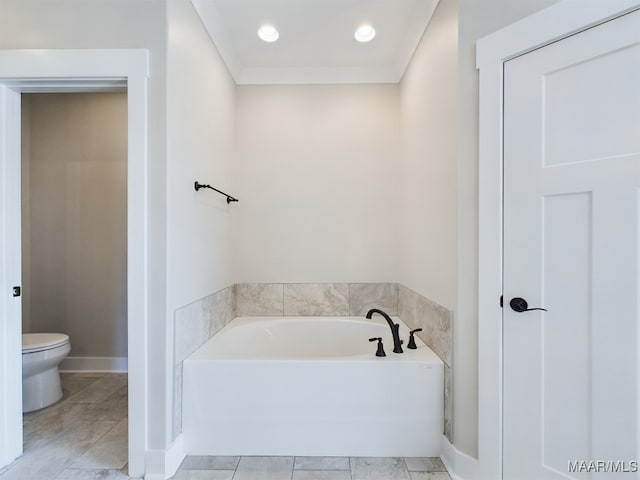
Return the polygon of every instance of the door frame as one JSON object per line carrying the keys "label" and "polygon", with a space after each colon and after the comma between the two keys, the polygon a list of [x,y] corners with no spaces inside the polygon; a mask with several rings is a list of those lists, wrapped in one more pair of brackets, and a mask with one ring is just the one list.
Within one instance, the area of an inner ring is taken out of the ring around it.
{"label": "door frame", "polygon": [[605,2],[584,2],[579,5],[573,0],[564,0],[550,7],[478,40],[476,55],[476,66],[479,70],[479,170],[478,291],[478,471],[474,477],[491,479],[502,478],[502,446],[503,384],[502,371],[503,361],[502,310],[499,303],[503,288],[503,143],[503,82],[504,62],[640,8],[640,0],[609,0]]}
{"label": "door frame", "polygon": [[[5,172],[20,168],[20,92],[65,92],[106,91],[126,87],[128,108],[127,219],[127,270],[128,362],[129,474],[136,477],[145,475],[145,456],[147,445],[147,387],[148,371],[147,348],[148,308],[148,239],[147,226],[148,210],[147,189],[148,141],[147,80],[149,76],[149,53],[144,49],[86,50],[0,50],[0,171],[0,182],[5,182]],[[0,360],[0,417],[0,439],[6,442],[0,452],[0,466],[10,463],[22,452],[22,423],[21,374],[16,365],[21,366],[21,319],[18,314],[18,323],[2,321],[0,332],[0,349],[4,354]],[[11,309],[10,283],[20,286],[19,266],[11,265],[7,260],[15,259],[16,252],[7,250],[3,245],[0,261],[0,310],[3,314]],[[12,233],[6,228],[11,222],[6,215],[20,215],[20,206],[10,197],[0,194],[0,241]],[[20,185],[11,185],[9,189],[19,190]]]}

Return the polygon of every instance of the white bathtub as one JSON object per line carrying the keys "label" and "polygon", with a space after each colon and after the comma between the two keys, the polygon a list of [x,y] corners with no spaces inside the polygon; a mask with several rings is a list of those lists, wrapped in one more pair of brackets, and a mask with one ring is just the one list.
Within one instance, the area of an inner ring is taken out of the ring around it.
{"label": "white bathtub", "polygon": [[[356,317],[238,317],[184,361],[183,380],[183,426],[185,453],[189,455],[289,455],[312,456],[439,456],[443,426],[443,363],[423,342],[416,338],[417,350],[407,349],[408,329],[396,316],[392,319],[399,324],[405,354],[394,354],[390,330],[384,318],[376,315],[372,320]],[[375,357],[376,343],[369,343],[368,338],[382,336],[387,357]]]}

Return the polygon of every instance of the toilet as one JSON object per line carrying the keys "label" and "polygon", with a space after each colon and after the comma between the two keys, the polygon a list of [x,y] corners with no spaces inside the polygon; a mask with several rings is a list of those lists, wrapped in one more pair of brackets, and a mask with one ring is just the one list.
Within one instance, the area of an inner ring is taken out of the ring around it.
{"label": "toilet", "polygon": [[23,412],[28,412],[46,407],[60,400],[63,395],[58,367],[62,360],[67,356],[71,349],[69,335],[57,333],[30,333],[22,335],[22,375],[23,397]]}

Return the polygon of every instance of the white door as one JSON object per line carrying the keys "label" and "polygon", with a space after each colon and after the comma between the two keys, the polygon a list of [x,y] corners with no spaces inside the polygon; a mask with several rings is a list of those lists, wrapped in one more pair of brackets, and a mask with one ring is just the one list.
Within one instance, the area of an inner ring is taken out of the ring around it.
{"label": "white door", "polygon": [[[610,473],[614,470],[636,470],[639,459],[638,368],[640,181],[640,14],[638,10],[504,63],[504,292],[503,325],[504,340],[503,375],[503,478],[540,480],[562,478],[640,478],[638,473]],[[516,312],[509,304],[514,297],[527,300],[529,308],[544,307],[549,311]]]}
{"label": "white door", "polygon": [[[22,451],[22,392],[20,387],[22,383],[21,298],[13,288],[21,285],[21,207],[20,198],[21,190],[20,175],[21,163],[19,142],[1,142],[0,147],[0,467],[12,462]],[[20,138],[21,132],[20,109],[20,93],[0,85],[0,138]]]}

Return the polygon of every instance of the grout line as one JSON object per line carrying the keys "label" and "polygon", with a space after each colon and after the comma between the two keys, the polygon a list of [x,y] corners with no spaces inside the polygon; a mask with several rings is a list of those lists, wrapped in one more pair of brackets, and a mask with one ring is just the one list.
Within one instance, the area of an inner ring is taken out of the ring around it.
{"label": "grout line", "polygon": [[238,469],[238,467],[242,458],[241,456],[238,456],[238,461],[235,468],[232,476],[232,480],[235,479],[236,474]]}
{"label": "grout line", "polygon": [[408,466],[406,463],[406,457],[400,457],[402,458],[402,462],[404,466],[405,470],[405,471],[407,474],[407,478],[410,480],[411,480],[411,475],[409,471]]}

